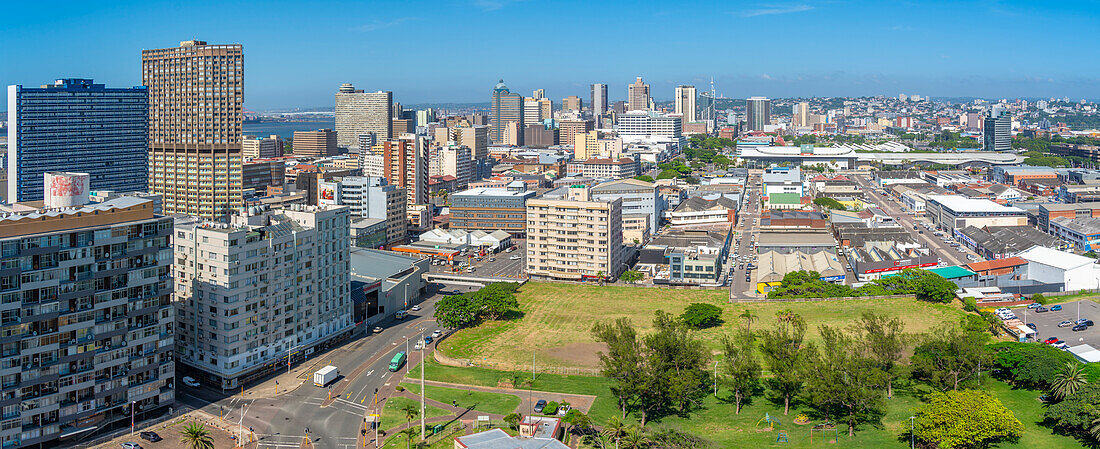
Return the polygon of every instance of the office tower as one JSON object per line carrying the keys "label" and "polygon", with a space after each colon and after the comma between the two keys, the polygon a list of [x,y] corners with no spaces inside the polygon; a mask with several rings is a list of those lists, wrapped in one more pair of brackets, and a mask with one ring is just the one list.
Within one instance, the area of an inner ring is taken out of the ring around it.
{"label": "office tower", "polygon": [[257,136],[244,136],[242,143],[242,156],[247,159],[263,159],[281,157],[283,153],[284,144],[281,138],[277,135],[271,135],[267,137]]}
{"label": "office tower", "polygon": [[485,159],[488,155],[488,142],[489,128],[485,126],[460,127],[436,128],[433,140],[433,146],[445,146],[452,143],[470,148],[471,152],[471,156],[474,160]]}
{"label": "office tower", "polygon": [[428,124],[436,121],[436,113],[433,108],[429,108],[424,110],[416,110],[416,126],[420,127],[423,126],[427,126]]}
{"label": "office tower", "polygon": [[523,118],[523,122],[527,124],[537,124],[541,123],[543,119],[541,106],[538,98],[524,98]]}
{"label": "office tower", "polygon": [[526,273],[533,278],[543,278],[572,280],[595,279],[600,277],[615,278],[624,270],[621,253],[622,247],[622,198],[605,201],[591,199],[589,187],[581,185],[559,188],[546,193],[543,197],[530,199],[526,203],[528,245],[527,246]]}
{"label": "office tower", "polygon": [[473,174],[473,160],[471,155],[471,151],[468,147],[455,144],[445,146],[432,149],[429,156],[429,176],[453,176],[457,185],[465,186],[472,180]]}
{"label": "office tower", "polygon": [[223,218],[242,205],[241,186],[243,98],[243,52],[240,44],[208,45],[205,41],[182,41],[179,47],[142,51],[143,84],[149,89],[149,192],[163,196],[165,214],[181,213],[209,219]]}
{"label": "office tower", "polygon": [[623,139],[615,136],[602,136],[598,130],[593,130],[586,133],[580,133],[575,136],[575,143],[573,148],[574,156],[574,161],[584,161],[591,158],[601,158],[618,159],[622,157],[624,146]]}
{"label": "office tower", "polygon": [[369,93],[354,88],[352,84],[344,83],[335,95],[335,123],[338,147],[349,148],[358,144],[359,136],[364,134],[373,133],[377,142],[393,137],[391,132],[392,122],[391,108],[393,103],[392,98],[392,92],[384,91]]}
{"label": "office tower", "polygon": [[154,201],[133,196],[123,196],[100,203],[88,204],[88,174],[50,173],[53,187],[45,192],[47,204],[71,209],[48,211],[25,203],[19,212],[8,211],[0,227],[0,263],[5,267],[0,280],[4,285],[2,295],[5,339],[4,366],[4,443],[10,447],[75,447],[81,437],[94,430],[129,425],[133,412],[136,420],[158,415],[174,404],[176,384],[173,358],[174,310],[172,304],[172,219],[154,214]]}
{"label": "office tower", "polygon": [[393,102],[391,106],[391,118],[402,118],[404,109],[400,102]]}
{"label": "office tower", "polygon": [[403,134],[415,132],[415,119],[393,118],[391,126],[391,135],[395,136],[399,136]]}
{"label": "office tower", "polygon": [[384,244],[394,244],[404,242],[407,234],[407,225],[406,214],[407,202],[405,189],[389,184],[384,177],[362,176],[348,176],[321,183],[319,204],[323,206],[347,206],[352,219],[361,218],[382,220],[386,222],[386,238]]}
{"label": "office tower", "polygon": [[320,157],[332,156],[337,154],[337,133],[330,129],[321,129],[313,131],[295,131],[293,135],[293,152],[295,156]]}
{"label": "office tower", "polygon": [[282,160],[274,159],[267,160],[259,160],[244,162],[242,165],[242,189],[247,190],[254,190],[257,195],[263,196],[272,194],[274,192],[268,192],[268,187],[276,187],[281,189],[285,181],[286,165]]}
{"label": "office tower", "polygon": [[616,130],[617,134],[626,141],[631,142],[645,140],[678,141],[682,136],[682,121],[680,117],[666,115],[651,111],[631,111],[626,113],[617,115]]}
{"label": "office tower", "polygon": [[559,124],[559,143],[564,146],[571,147],[575,144],[577,134],[586,133],[594,129],[594,122],[590,120],[562,120]]}
{"label": "office tower", "polygon": [[535,89],[533,92],[532,97],[536,99],[541,99],[545,98],[545,90],[543,89]]}
{"label": "office tower", "polygon": [[547,127],[541,124],[532,124],[525,127],[523,140],[525,146],[535,148],[545,148],[558,144],[558,136],[557,129]]}
{"label": "office tower", "polygon": [[800,102],[792,106],[792,118],[791,122],[793,126],[803,127],[810,126],[810,122],[808,106],[808,102]]}
{"label": "office tower", "polygon": [[504,188],[475,188],[451,194],[451,220],[449,224],[451,229],[461,229],[471,232],[477,230],[485,231],[502,230],[517,236],[523,236],[526,231],[526,202],[535,197],[536,192],[528,189],[522,181],[514,181]]}
{"label": "office tower", "polygon": [[504,132],[503,141],[499,143],[504,145],[521,146],[524,144],[523,139],[523,132],[522,123],[519,121],[511,121],[506,124]]}
{"label": "office tower", "polygon": [[641,77],[637,77],[635,83],[628,85],[628,102],[627,106],[629,111],[642,110],[646,110],[650,109],[651,100],[650,93],[650,87],[648,84],[644,84]]}
{"label": "office tower", "polygon": [[175,273],[178,332],[178,362],[192,369],[196,378],[223,390],[233,390],[264,375],[286,369],[288,353],[298,361],[321,346],[351,335],[354,331],[349,285],[349,216],[347,207],[293,205],[288,209],[232,214],[229,224],[215,225],[194,217],[177,218],[173,243],[187,250],[176,253]]}
{"label": "office tower", "polygon": [[606,84],[597,83],[591,84],[590,88],[591,92],[590,99],[593,115],[597,115],[605,113],[608,109],[608,95],[607,97],[608,87]]}
{"label": "office tower", "polygon": [[[368,167],[364,166],[364,175],[380,175],[386,178],[389,183],[406,190],[408,205],[428,203],[428,147],[426,138],[408,134],[395,139],[389,139],[374,146],[370,152],[381,156],[381,173],[373,172],[368,174]],[[372,161],[367,159],[368,166],[373,166]]]}
{"label": "office tower", "polygon": [[1004,112],[1002,108],[994,107],[989,116],[985,118],[982,129],[983,133],[984,149],[994,151],[1006,151],[1011,149],[1011,142],[1012,138],[1011,129],[1011,114]]}
{"label": "office tower", "polygon": [[568,96],[563,99],[562,104],[562,111],[573,111],[580,112],[583,108],[583,103],[580,97],[576,96]]}
{"label": "office tower", "polygon": [[48,171],[67,171],[87,173],[91,176],[91,188],[98,190],[146,191],[148,180],[148,92],[145,87],[108,88],[89,79],[59,79],[52,84],[39,87],[8,86],[7,201],[12,202],[41,200],[43,196],[43,174]]}
{"label": "office tower", "polygon": [[682,114],[682,120],[685,122],[692,122],[697,121],[698,117],[697,112],[697,100],[696,87],[689,85],[680,85],[675,90],[675,99],[674,103],[675,113]]}
{"label": "office tower", "polygon": [[710,122],[716,120],[717,116],[715,108],[715,101],[710,92],[701,92],[697,98],[697,118],[698,120]]}
{"label": "office tower", "polygon": [[519,129],[522,129],[523,123],[523,99],[521,95],[517,93],[511,93],[502,80],[500,80],[493,90],[491,98],[490,138],[493,143],[500,144],[505,142],[506,131],[509,122],[516,122]]}
{"label": "office tower", "polygon": [[751,97],[746,100],[746,120],[748,129],[754,131],[761,131],[765,129],[765,126],[770,124],[771,120],[771,104],[769,99],[765,97]]}

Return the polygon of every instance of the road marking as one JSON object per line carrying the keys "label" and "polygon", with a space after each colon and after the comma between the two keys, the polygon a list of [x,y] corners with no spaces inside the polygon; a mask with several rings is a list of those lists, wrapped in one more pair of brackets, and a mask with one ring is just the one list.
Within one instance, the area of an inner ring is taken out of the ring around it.
{"label": "road marking", "polygon": [[358,404],[344,399],[342,398],[335,398],[335,401],[348,405],[366,410],[370,410],[370,407],[363,405]]}
{"label": "road marking", "polygon": [[374,371],[375,370],[370,370],[366,373],[366,377],[367,375],[368,377],[372,375]]}

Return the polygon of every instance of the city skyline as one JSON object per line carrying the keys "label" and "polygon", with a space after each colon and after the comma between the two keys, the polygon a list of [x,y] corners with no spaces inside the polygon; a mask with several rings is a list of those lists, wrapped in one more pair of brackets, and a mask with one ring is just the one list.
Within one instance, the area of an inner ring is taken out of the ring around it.
{"label": "city skyline", "polygon": [[[1041,97],[1100,98],[1096,62],[1065,55],[1095,53],[1100,44],[1081,37],[1100,31],[1097,11],[1081,1],[1045,5],[1016,2],[975,2],[868,6],[865,2],[717,3],[630,5],[620,2],[599,3],[475,0],[435,3],[429,8],[410,9],[401,4],[331,2],[298,9],[284,2],[218,4],[219,14],[208,14],[214,3],[199,2],[185,8],[167,3],[116,2],[93,9],[57,7],[44,16],[31,5],[15,5],[1,20],[0,83],[36,86],[62,78],[92,78],[111,87],[141,85],[139,51],[189,39],[242,44],[247,50],[248,79],[245,104],[250,110],[328,106],[341,83],[351,83],[367,91],[387,90],[406,103],[482,102],[499,78],[521,93],[542,87],[549,98],[588,97],[590,83],[608,83],[610,101],[626,100],[626,85],[640,75],[651,85],[655,100],[669,100],[679,84],[691,84],[706,92],[712,76],[720,93],[729,98],[892,95],[911,93],[940,97]],[[530,22],[505,19],[536,16],[556,24],[557,34],[531,58],[511,63],[491,55],[519,54],[529,40],[498,41],[495,36],[533,33]],[[443,70],[372,70],[374,60],[406,58],[409,49]],[[653,54],[676,55],[679,62],[652,64]],[[692,39],[681,38],[676,31],[689,29]],[[593,33],[622,38],[595,40]]]}

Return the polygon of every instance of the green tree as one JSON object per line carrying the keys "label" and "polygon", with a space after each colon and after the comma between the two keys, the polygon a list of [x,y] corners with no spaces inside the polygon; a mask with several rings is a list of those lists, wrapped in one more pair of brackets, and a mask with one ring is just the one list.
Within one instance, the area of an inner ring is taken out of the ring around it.
{"label": "green tree", "polygon": [[181,435],[180,442],[188,449],[214,449],[213,437],[203,424],[196,422],[191,422],[180,431]]}
{"label": "green tree", "polygon": [[936,392],[931,394],[926,403],[916,407],[913,433],[917,440],[936,445],[940,449],[985,447],[998,441],[1019,439],[1024,429],[1022,423],[997,399],[982,391],[970,390]]}
{"label": "green tree", "polygon": [[821,350],[810,347],[808,368],[814,375],[807,375],[805,393],[813,406],[828,416],[842,417],[848,425],[848,436],[853,436],[858,423],[880,421],[884,411],[884,395],[881,389],[885,384],[886,376],[876,360],[864,355],[862,342],[858,342],[851,336],[836,328],[820,326]]}
{"label": "green tree", "polygon": [[744,321],[745,325],[745,332],[752,336],[751,329],[751,324],[758,319],[758,315],[754,314],[751,310],[746,308],[738,317]]}
{"label": "green tree", "polygon": [[464,294],[458,295],[448,295],[437,301],[434,315],[438,323],[446,327],[456,329],[464,327],[473,323],[478,319],[479,313],[478,307],[472,302],[470,297]]}
{"label": "green tree", "polygon": [[645,431],[644,427],[635,425],[628,428],[620,441],[622,449],[643,449],[649,447],[651,443],[651,441]]}
{"label": "green tree", "polygon": [[906,348],[907,337],[904,333],[903,324],[899,318],[875,314],[871,311],[865,311],[855,325],[856,340],[862,341],[871,357],[882,371],[885,378],[888,398],[892,397],[892,385],[894,380],[898,375],[898,364]]}
{"label": "green tree", "polygon": [[1067,363],[1072,363],[1075,359],[1071,354],[1051,346],[1031,343],[1011,342],[1001,342],[987,346],[992,352],[993,367],[999,371],[1001,377],[1011,381],[1014,386],[1029,388],[1047,388],[1051,382],[1063,369]]}
{"label": "green tree", "polygon": [[1044,413],[1044,418],[1057,428],[1069,432],[1077,433],[1082,435],[1089,431],[1089,427],[1093,424],[1096,419],[1100,419],[1100,383],[1090,383],[1085,385],[1073,395],[1068,396],[1060,402],[1050,404]]}
{"label": "green tree", "polygon": [[618,444],[619,440],[624,436],[627,431],[628,427],[622,420],[617,417],[610,417],[604,426],[601,432],[604,435],[613,440]]}
{"label": "green tree", "polygon": [[685,413],[705,392],[704,387],[709,379],[704,367],[709,359],[709,352],[700,340],[695,337],[684,323],[671,314],[659,310],[654,313],[653,325],[654,331],[643,338],[646,351],[646,364],[649,380],[642,403],[641,425],[644,425],[648,415],[653,414],[660,415],[676,411]]}
{"label": "green tree", "polygon": [[405,416],[407,421],[407,428],[404,430],[408,432],[407,438],[408,440],[408,447],[411,447],[411,440],[413,437],[413,430],[414,430],[411,426],[411,421],[419,416],[419,410],[411,404],[405,404],[401,409]]}
{"label": "green tree", "polygon": [[978,332],[962,329],[954,325],[942,325],[923,337],[923,343],[917,346],[911,358],[911,364],[915,378],[926,382],[942,391],[947,390],[955,390],[970,385],[976,385],[982,364],[988,368],[991,361],[990,353],[985,344],[986,336]]}
{"label": "green tree", "polygon": [[507,423],[512,430],[517,430],[520,422],[521,418],[520,414],[514,412],[504,416],[503,420]]}
{"label": "green tree", "polygon": [[954,299],[956,290],[958,290],[958,286],[952,282],[935,273],[924,270],[920,270],[923,272],[914,292],[917,299],[922,301],[947,303]]}
{"label": "green tree", "polygon": [[576,430],[579,429],[583,431],[590,428],[592,424],[592,420],[585,414],[579,410],[571,408],[561,420],[570,426],[567,430],[567,433],[571,433]]}
{"label": "green tree", "polygon": [[1055,375],[1053,382],[1051,382],[1051,393],[1057,399],[1061,400],[1077,393],[1088,381],[1083,370],[1083,365],[1075,361],[1071,361],[1066,363],[1063,370]]}
{"label": "green tree", "polygon": [[629,319],[620,318],[610,323],[598,322],[593,326],[592,333],[595,341],[606,344],[608,351],[598,353],[602,375],[612,380],[611,391],[616,398],[624,419],[628,411],[632,410],[639,404],[646,393],[647,383],[647,375],[644,371],[645,367],[645,357],[643,345],[637,334],[636,330]]}
{"label": "green tree", "polygon": [[475,303],[479,306],[481,310],[489,319],[494,320],[500,319],[507,313],[518,308],[518,301],[515,296],[515,292],[518,286],[517,284],[508,282],[494,282],[479,290],[473,294]]}
{"label": "green tree", "polygon": [[842,204],[838,201],[832,198],[824,197],[818,197],[813,200],[813,204],[824,208],[836,210],[846,210],[847,208]]}
{"label": "green tree", "polygon": [[640,281],[644,279],[644,275],[640,271],[634,270],[625,270],[620,276],[620,280],[629,283],[634,283]]}
{"label": "green tree", "polygon": [[765,365],[773,375],[765,380],[770,390],[783,398],[785,416],[789,411],[791,399],[801,391],[804,383],[804,369],[809,354],[803,346],[806,324],[800,316],[789,311],[777,312],[777,325],[771,329],[766,329],[760,332],[760,349]]}
{"label": "green tree", "polygon": [[712,304],[700,303],[693,303],[685,308],[684,312],[680,315],[680,319],[691,328],[698,329],[714,326],[719,324],[721,320],[722,309]]}
{"label": "green tree", "polygon": [[639,175],[634,177],[634,179],[636,179],[648,182],[654,182],[654,178],[648,175]]}
{"label": "green tree", "polygon": [[721,339],[721,343],[725,357],[724,362],[724,383],[734,394],[735,414],[739,414],[744,400],[752,396],[759,386],[761,374],[761,366],[755,355],[752,335],[745,331],[741,331],[733,338],[724,335]]}

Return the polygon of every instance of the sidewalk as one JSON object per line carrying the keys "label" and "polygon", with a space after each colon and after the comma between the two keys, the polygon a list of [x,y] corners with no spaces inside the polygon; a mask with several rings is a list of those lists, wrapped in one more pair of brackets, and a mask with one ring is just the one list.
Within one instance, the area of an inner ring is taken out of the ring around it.
{"label": "sidewalk", "polygon": [[[289,373],[284,369],[277,375],[268,378],[261,383],[245,387],[244,397],[250,399],[258,399],[273,398],[296,389],[305,383],[312,382],[312,376],[314,372],[324,366],[329,364],[334,356],[343,352],[350,351],[352,347],[356,347],[360,338],[349,341],[339,346],[322,353],[315,355],[296,365],[292,365]],[[236,391],[235,395],[241,395],[240,391]]]}

